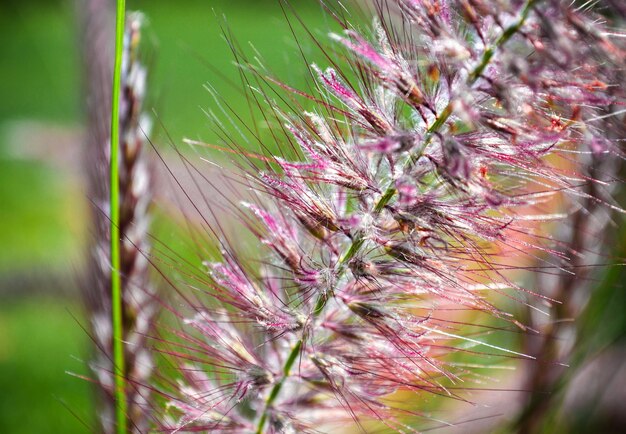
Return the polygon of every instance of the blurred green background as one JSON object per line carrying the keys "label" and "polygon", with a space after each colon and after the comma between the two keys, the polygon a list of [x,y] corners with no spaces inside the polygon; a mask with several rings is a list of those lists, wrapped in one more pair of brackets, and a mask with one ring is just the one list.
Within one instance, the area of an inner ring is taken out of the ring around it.
{"label": "blurred green background", "polygon": [[[81,70],[76,4],[64,0],[6,1],[0,3],[0,204],[0,433],[86,433],[94,423],[92,396],[88,382],[69,374],[88,375],[90,344],[76,276],[82,268],[89,218],[81,158],[82,135]],[[214,103],[203,85],[210,82],[237,112],[246,112],[246,103],[238,91],[213,72],[217,70],[237,81],[237,69],[220,29],[223,13],[242,47],[251,40],[276,75],[293,87],[305,87],[306,71],[301,59],[290,61],[298,51],[277,0],[127,0],[127,9],[144,11],[149,23],[146,37],[153,52],[150,74],[151,103],[168,133],[179,146],[183,136],[210,142],[217,140],[203,111]],[[626,303],[623,268],[611,268],[608,274],[597,276],[597,292],[585,313],[577,364],[584,365],[587,358],[611,348],[613,360],[624,353],[625,324],[623,310]],[[545,432],[611,432],[610,427],[603,430],[582,412],[576,421],[552,413],[553,422]],[[310,27],[322,41],[331,24],[314,1],[293,2]],[[300,29],[306,56],[313,60],[320,58]],[[161,127],[156,140],[162,147],[167,140]],[[618,248],[617,254],[623,257],[626,253]],[[618,239],[625,240],[623,231]]]}

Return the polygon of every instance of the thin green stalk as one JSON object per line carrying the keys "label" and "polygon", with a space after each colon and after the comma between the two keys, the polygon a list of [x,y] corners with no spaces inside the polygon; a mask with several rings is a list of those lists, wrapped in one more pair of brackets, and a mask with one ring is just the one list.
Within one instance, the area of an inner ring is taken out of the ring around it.
{"label": "thin green stalk", "polygon": [[489,64],[497,49],[503,45],[514,35],[518,32],[523,25],[532,9],[539,0],[527,0],[517,21],[512,24],[504,30],[504,31],[496,41],[493,47],[487,48],[484,52],[479,65],[470,73],[469,80],[471,84],[476,81],[484,71],[487,65]]}
{"label": "thin green stalk", "polygon": [[115,401],[116,433],[121,434],[127,434],[127,409],[125,375],[125,366],[123,337],[122,292],[120,270],[119,193],[119,111],[121,88],[121,74],[124,39],[125,0],[117,0],[115,48],[115,59],[113,75],[110,147],[110,222],[111,244],[110,248],[111,260],[111,293],[113,340],[113,352],[115,383]]}
{"label": "thin green stalk", "polygon": [[[496,51],[510,39],[524,24],[532,8],[540,0],[527,0],[517,21],[505,29],[503,33],[496,41],[493,46],[486,49],[479,64],[470,72],[468,81],[471,85],[478,79],[493,57]],[[268,410],[278,396],[304,343],[304,335],[296,344],[290,353],[283,369],[283,376],[279,382],[275,384],[267,398],[264,409],[257,426],[256,434],[262,434],[268,415]],[[453,111],[453,107],[450,102],[444,109],[426,132],[423,142],[418,151],[409,156],[405,164],[405,168],[414,164],[422,157],[424,151],[436,133],[443,127]],[[363,235],[356,235],[346,252],[340,258],[337,265],[337,280],[342,276],[348,262],[358,254],[365,242]],[[392,184],[383,193],[374,206],[373,210],[375,214],[379,214],[398,192]],[[319,295],[312,313],[313,319],[317,318],[323,311],[329,298],[329,294],[325,292]]]}
{"label": "thin green stalk", "polygon": [[274,385],[267,399],[264,411],[259,421],[256,433],[258,434],[262,434],[267,417],[269,407],[271,406],[278,395],[285,381],[289,375],[303,344],[303,340],[301,339],[296,344],[290,353],[283,368],[283,376],[279,382]]}

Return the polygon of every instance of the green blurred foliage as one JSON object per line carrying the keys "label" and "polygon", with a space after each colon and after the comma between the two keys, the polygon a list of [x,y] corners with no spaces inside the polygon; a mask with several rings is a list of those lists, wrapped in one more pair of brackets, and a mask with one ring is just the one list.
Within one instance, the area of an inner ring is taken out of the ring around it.
{"label": "green blurred foliage", "polygon": [[60,268],[67,265],[67,257],[77,253],[76,239],[80,232],[80,219],[85,217],[82,207],[78,206],[76,194],[69,194],[73,189],[64,183],[55,171],[41,162],[24,160],[16,160],[0,157],[0,241],[0,245],[11,249],[2,249],[0,256],[0,273],[29,273],[34,266],[42,264],[46,267]]}
{"label": "green blurred foliage", "polygon": [[41,119],[66,123],[76,122],[79,114],[79,94],[80,90],[78,46],[73,19],[74,15],[72,8],[55,6],[49,2],[0,3],[0,94],[4,100],[0,107],[0,123],[8,119],[22,118]]}
{"label": "green blurred foliage", "polygon": [[91,399],[90,385],[87,381],[71,376],[68,371],[81,376],[87,374],[88,337],[73,315],[80,315],[79,307],[67,301],[61,303],[54,298],[39,297],[35,299],[21,300],[9,303],[3,301],[0,311],[0,405],[0,432],[14,434],[25,433],[56,433],[73,434],[94,432],[86,426],[94,426],[94,414]]}

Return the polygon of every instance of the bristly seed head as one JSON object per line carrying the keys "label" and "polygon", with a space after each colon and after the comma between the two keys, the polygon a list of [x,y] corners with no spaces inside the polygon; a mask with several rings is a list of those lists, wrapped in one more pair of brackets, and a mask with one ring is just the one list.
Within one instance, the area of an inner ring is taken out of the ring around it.
{"label": "bristly seed head", "polygon": [[[626,103],[620,72],[624,69],[624,39],[612,40],[593,16],[560,2],[486,2],[474,0],[394,0],[394,8],[374,1],[378,16],[371,36],[359,32],[336,15],[345,32],[331,36],[340,43],[343,56],[328,56],[334,65],[324,70],[313,65],[318,95],[294,90],[293,113],[283,113],[263,89],[256,89],[251,102],[263,97],[270,110],[263,115],[275,141],[285,145],[279,157],[244,153],[241,158],[252,167],[245,177],[254,197],[233,211],[260,242],[253,250],[237,240],[219,239],[225,250],[218,262],[209,262],[208,306],[192,308],[201,312],[186,323],[194,331],[181,333],[190,361],[212,369],[211,388],[204,400],[184,390],[171,400],[179,412],[178,429],[230,432],[334,432],[330,420],[356,423],[360,428],[412,433],[424,416],[404,406],[392,393],[433,393],[463,400],[458,384],[472,380],[472,373],[457,360],[487,352],[490,356],[523,355],[482,341],[480,334],[520,323],[493,305],[492,294],[517,300],[542,296],[521,287],[512,271],[525,256],[565,258],[542,223],[557,219],[559,203],[587,196],[580,186],[592,178],[583,162],[588,155],[618,155],[615,121],[621,113],[610,111]],[[477,312],[487,314],[505,325],[474,323]],[[301,97],[317,105],[307,111],[296,102]],[[191,389],[198,389],[198,380],[184,378]]]}

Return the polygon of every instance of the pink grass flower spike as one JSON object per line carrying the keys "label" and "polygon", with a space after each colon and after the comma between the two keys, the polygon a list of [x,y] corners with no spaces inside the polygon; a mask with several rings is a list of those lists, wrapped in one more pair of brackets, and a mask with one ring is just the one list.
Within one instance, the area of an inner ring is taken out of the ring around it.
{"label": "pink grass flower spike", "polygon": [[[254,88],[256,102],[267,105],[267,117],[274,139],[285,146],[281,156],[265,157],[243,152],[237,164],[250,167],[244,178],[250,194],[233,212],[257,240],[252,253],[216,229],[222,258],[207,260],[208,271],[196,288],[204,292],[177,333],[180,343],[169,342],[164,351],[174,357],[182,376],[171,389],[164,428],[168,432],[279,433],[334,433],[350,431],[407,433],[456,421],[426,410],[425,401],[435,396],[471,403],[470,388],[489,387],[491,374],[470,368],[532,357],[495,343],[489,335],[531,332],[512,315],[498,308],[504,301],[527,304],[529,299],[558,303],[541,294],[541,288],[522,287],[517,270],[533,257],[556,269],[565,257],[546,228],[563,217],[559,202],[584,198],[583,183],[591,179],[581,157],[591,153],[624,158],[608,125],[623,114],[624,96],[619,73],[624,67],[624,38],[612,38],[592,13],[558,1],[501,2],[396,0],[371,2],[377,16],[370,36],[333,14],[345,32],[331,35],[345,59],[326,69],[310,67],[318,85],[316,96],[297,91],[286,99],[302,97],[317,104],[307,110],[279,111],[268,93]],[[282,91],[289,88],[271,79],[264,84]],[[255,80],[267,74],[251,68]]]}

